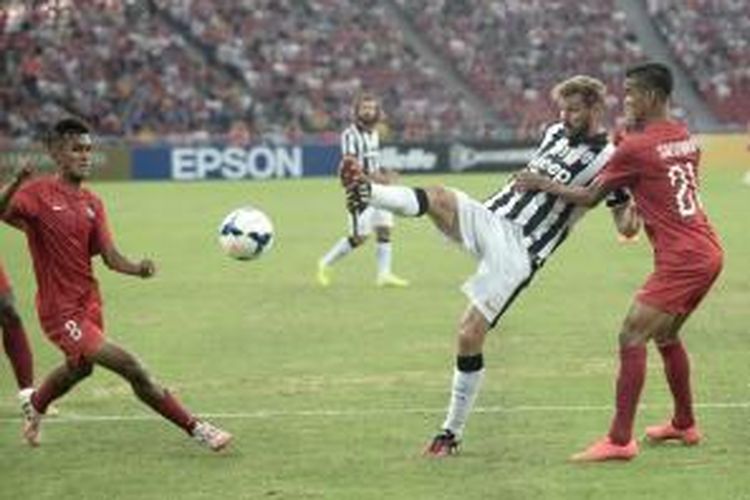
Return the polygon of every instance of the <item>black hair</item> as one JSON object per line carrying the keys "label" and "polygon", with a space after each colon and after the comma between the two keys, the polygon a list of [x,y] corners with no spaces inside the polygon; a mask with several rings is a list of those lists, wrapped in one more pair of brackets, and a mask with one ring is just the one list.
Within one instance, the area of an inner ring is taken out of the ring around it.
{"label": "black hair", "polygon": [[85,123],[78,119],[74,118],[65,118],[58,121],[49,131],[47,135],[47,143],[50,148],[70,135],[81,135],[90,133],[90,129]]}
{"label": "black hair", "polygon": [[664,64],[656,62],[649,62],[630,67],[626,71],[626,78],[638,80],[639,84],[650,90],[656,91],[663,99],[669,98],[672,92],[674,83],[672,73],[668,66]]}
{"label": "black hair", "polygon": [[78,135],[91,133],[89,127],[81,121],[75,118],[66,118],[57,122],[52,129],[52,135],[59,137],[70,134]]}

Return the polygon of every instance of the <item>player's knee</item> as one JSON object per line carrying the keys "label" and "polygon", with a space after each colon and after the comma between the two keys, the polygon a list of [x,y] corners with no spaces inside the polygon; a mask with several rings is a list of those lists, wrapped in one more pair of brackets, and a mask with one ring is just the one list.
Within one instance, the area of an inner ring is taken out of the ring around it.
{"label": "player's knee", "polygon": [[453,198],[453,193],[449,190],[442,186],[432,186],[424,190],[427,196],[428,205],[431,210],[443,211],[448,209],[452,206]]}
{"label": "player's knee", "polygon": [[379,228],[376,230],[376,234],[377,242],[380,243],[389,243],[390,241],[391,233],[390,235],[390,230],[387,228]]}
{"label": "player's knee", "polygon": [[627,330],[623,329],[619,335],[619,345],[622,347],[629,347],[643,344],[648,340],[648,336],[645,333],[631,330]]}
{"label": "player's knee", "polygon": [[366,240],[366,236],[350,236],[348,239],[350,244],[352,248],[356,248],[362,245]]}
{"label": "player's knee", "polygon": [[76,382],[86,378],[92,375],[94,367],[93,363],[87,362],[83,362],[75,365],[71,372],[71,379]]}
{"label": "player's knee", "polygon": [[451,236],[456,237],[457,221],[457,201],[455,193],[451,190],[440,186],[431,188],[427,191],[429,200],[428,213],[442,231]]}

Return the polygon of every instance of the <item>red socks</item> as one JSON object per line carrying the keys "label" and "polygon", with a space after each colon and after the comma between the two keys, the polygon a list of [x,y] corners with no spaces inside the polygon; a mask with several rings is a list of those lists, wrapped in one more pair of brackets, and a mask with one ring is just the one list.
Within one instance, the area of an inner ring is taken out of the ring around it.
{"label": "red socks", "polygon": [[674,417],[671,424],[678,429],[685,429],[691,427],[695,423],[693,414],[691,388],[690,383],[690,365],[688,357],[682,343],[678,342],[664,345],[658,347],[664,363],[664,369],[667,381],[674,399]]}
{"label": "red socks", "polygon": [[34,391],[31,397],[31,402],[33,406],[38,412],[43,414],[46,413],[47,408],[52,401],[61,395],[55,384],[50,382],[48,378]]}
{"label": "red socks", "polygon": [[154,405],[154,409],[163,416],[184,430],[192,436],[192,431],[196,423],[196,420],[169,391],[165,390],[163,399]]}
{"label": "red socks", "polygon": [[3,327],[3,342],[4,348],[12,366],[19,390],[33,386],[33,358],[26,334],[20,321],[10,321]]}
{"label": "red socks", "polygon": [[645,381],[647,352],[645,345],[622,347],[620,351],[620,368],[616,386],[616,413],[611,425],[609,436],[613,443],[620,445],[627,445],[632,438],[633,424],[640,395]]}

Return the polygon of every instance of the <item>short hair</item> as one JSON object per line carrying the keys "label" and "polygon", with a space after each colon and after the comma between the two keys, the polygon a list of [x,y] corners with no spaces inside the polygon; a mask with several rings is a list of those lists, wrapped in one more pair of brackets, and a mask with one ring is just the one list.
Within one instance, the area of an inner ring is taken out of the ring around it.
{"label": "short hair", "polygon": [[626,71],[626,78],[630,78],[638,81],[638,84],[648,89],[656,92],[664,99],[669,98],[673,90],[674,81],[672,73],[668,66],[664,64],[656,62],[649,62],[630,67]]}
{"label": "short hair", "polygon": [[48,146],[51,147],[57,144],[64,139],[72,135],[90,134],[90,129],[86,124],[80,120],[75,118],[65,118],[58,121],[51,129],[48,135],[47,140]]}
{"label": "short hair", "polygon": [[581,95],[586,105],[590,107],[598,105],[603,105],[605,101],[606,87],[602,81],[587,75],[576,75],[555,85],[550,94],[554,101],[558,101],[563,98],[577,94]]}

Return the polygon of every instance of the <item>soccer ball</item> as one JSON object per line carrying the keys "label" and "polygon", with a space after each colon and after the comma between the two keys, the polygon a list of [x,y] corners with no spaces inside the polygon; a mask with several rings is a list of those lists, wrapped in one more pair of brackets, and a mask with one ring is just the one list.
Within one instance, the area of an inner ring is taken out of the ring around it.
{"label": "soccer ball", "polygon": [[274,241],[274,232],[272,223],[266,214],[253,207],[243,207],[233,211],[225,217],[219,228],[219,243],[226,254],[234,259],[243,260],[254,260],[270,250]]}

